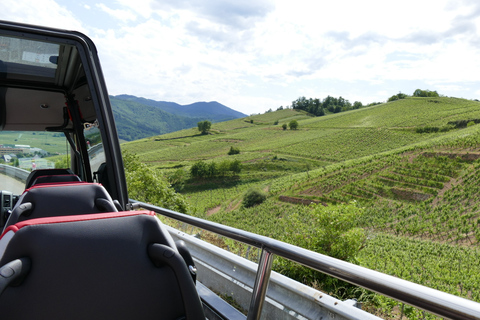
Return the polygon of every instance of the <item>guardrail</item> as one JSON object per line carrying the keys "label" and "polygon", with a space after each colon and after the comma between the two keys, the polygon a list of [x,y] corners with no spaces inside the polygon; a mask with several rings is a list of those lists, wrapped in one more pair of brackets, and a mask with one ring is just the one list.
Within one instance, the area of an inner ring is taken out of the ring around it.
{"label": "guardrail", "polygon": [[[262,311],[262,318],[290,320],[304,319],[343,320],[357,319],[368,320],[379,320],[381,319],[358,308],[355,300],[342,301],[328,295],[280,274],[272,271],[269,281],[267,295]],[[242,310],[248,310],[254,286],[254,282],[258,267],[256,263],[199,239],[199,235],[193,236],[171,227],[165,226],[175,240],[180,240],[184,241],[194,259],[197,270],[197,286],[202,285],[216,292],[227,293]],[[229,305],[229,309],[223,308],[221,319],[236,320],[246,319],[246,316],[233,309]],[[221,301],[205,302],[203,293],[200,289],[200,296],[209,307],[215,310],[227,303]],[[218,319],[218,317],[207,315],[210,320]]]}
{"label": "guardrail", "polygon": [[148,204],[134,200],[130,201],[144,208],[165,216],[194,226],[256,247],[261,249],[261,255],[257,271],[250,304],[246,319],[260,319],[262,308],[265,301],[267,288],[271,272],[272,260],[275,254],[326,274],[389,297],[445,318],[463,320],[480,320],[480,303],[466,299],[391,276],[311,251],[263,236],[226,226]]}
{"label": "guardrail", "polygon": [[27,178],[30,173],[30,171],[7,165],[1,164],[0,165],[0,173],[16,179],[20,181],[25,182]]}

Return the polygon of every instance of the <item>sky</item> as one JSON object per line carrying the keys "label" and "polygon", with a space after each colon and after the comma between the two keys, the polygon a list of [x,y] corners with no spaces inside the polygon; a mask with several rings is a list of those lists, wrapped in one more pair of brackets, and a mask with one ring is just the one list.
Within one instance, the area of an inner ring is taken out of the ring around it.
{"label": "sky", "polygon": [[2,0],[0,19],[79,31],[89,36],[97,46],[108,90],[110,95],[129,94],[150,99],[187,104],[202,101],[217,101],[231,108],[249,115],[288,106],[299,97],[323,99],[329,95],[363,103],[381,102],[400,92],[411,95],[417,89],[437,91],[441,95],[480,100],[480,0],[406,0],[398,1],[372,0],[344,0],[326,1],[304,0],[137,0]]}

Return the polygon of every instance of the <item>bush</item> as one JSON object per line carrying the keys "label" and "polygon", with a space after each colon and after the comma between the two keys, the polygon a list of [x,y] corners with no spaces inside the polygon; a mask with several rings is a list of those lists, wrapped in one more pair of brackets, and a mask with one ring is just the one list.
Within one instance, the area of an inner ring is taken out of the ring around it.
{"label": "bush", "polygon": [[415,131],[417,132],[415,133],[434,133],[440,131],[440,128],[438,127],[430,126],[427,126],[423,127],[417,127]]}
{"label": "bush", "polygon": [[174,188],[176,192],[183,190],[188,174],[184,169],[181,168],[167,175],[167,178],[172,187]]}
{"label": "bush", "polygon": [[284,130],[288,129],[287,128],[287,124],[282,124],[283,131]]}
{"label": "bush", "polygon": [[289,123],[289,128],[292,130],[297,130],[298,126],[298,122],[295,120],[291,120]]}
{"label": "bush", "polygon": [[[290,227],[291,232],[286,233],[280,240],[332,257],[357,264],[356,256],[363,247],[367,239],[365,230],[356,226],[357,217],[363,214],[364,209],[354,202],[348,204],[334,205],[326,207],[320,204],[302,208],[297,212],[289,217]],[[285,259],[278,259],[275,263],[275,270],[298,281],[308,284],[321,284],[321,289],[343,299],[353,296],[356,288],[337,279],[329,277],[319,272],[294,263]],[[305,227],[299,229],[300,225]]]}
{"label": "bush", "polygon": [[245,195],[242,203],[243,207],[248,208],[262,203],[266,200],[267,196],[266,193],[260,190],[256,189],[250,189]]}
{"label": "bush", "polygon": [[239,154],[240,152],[239,148],[238,148],[231,146],[230,151],[229,149],[228,155],[232,155]]}
{"label": "bush", "polygon": [[176,193],[175,191],[161,174],[157,174],[153,169],[142,163],[140,161],[137,156],[129,153],[123,153],[123,159],[125,170],[126,181],[128,188],[129,197],[141,201],[149,203],[168,209],[178,211],[184,213],[188,213],[189,209],[187,203],[182,195]]}

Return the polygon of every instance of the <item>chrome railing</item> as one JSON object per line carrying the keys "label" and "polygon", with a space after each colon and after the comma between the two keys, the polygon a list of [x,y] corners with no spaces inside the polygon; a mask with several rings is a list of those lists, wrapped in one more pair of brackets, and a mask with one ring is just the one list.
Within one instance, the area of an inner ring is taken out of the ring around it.
{"label": "chrome railing", "polygon": [[432,313],[444,318],[463,320],[480,320],[480,303],[476,302],[388,275],[311,251],[267,237],[230,227],[134,200],[130,200],[132,203],[162,215],[229,238],[261,249],[261,254],[247,319],[260,319],[262,307],[264,302],[270,274],[273,257],[277,255],[334,277],[405,303]]}

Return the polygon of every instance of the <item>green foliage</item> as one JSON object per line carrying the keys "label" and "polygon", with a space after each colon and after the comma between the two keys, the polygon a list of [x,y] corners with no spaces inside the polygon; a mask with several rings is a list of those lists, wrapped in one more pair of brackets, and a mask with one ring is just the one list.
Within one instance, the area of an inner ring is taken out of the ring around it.
{"label": "green foliage", "polygon": [[396,101],[397,100],[404,99],[408,96],[406,94],[400,93],[396,95],[394,95],[388,99],[388,102]]}
{"label": "green foliage", "polygon": [[231,146],[230,151],[229,149],[228,155],[232,155],[239,154],[240,152],[239,148]]}
{"label": "green foliage", "polygon": [[413,94],[414,97],[439,97],[439,94],[435,91],[426,90],[416,89]]}
{"label": "green foliage", "polygon": [[183,169],[184,168],[180,168],[167,175],[167,177],[168,181],[175,190],[176,192],[180,192],[184,188],[185,184],[188,179],[188,172]]}
{"label": "green foliage", "polygon": [[189,213],[189,208],[183,196],[175,192],[164,178],[153,169],[142,163],[137,156],[127,152],[123,154],[123,158],[127,185],[130,198],[153,204],[168,209],[185,213]]}
{"label": "green foliage", "polygon": [[287,124],[283,123],[285,124],[282,124],[283,131],[284,130],[288,129],[287,128]]}
{"label": "green foliage", "polygon": [[290,217],[292,226],[299,225],[305,226],[300,230],[293,231],[293,242],[300,246],[316,252],[322,253],[342,260],[354,262],[357,254],[365,243],[366,239],[365,230],[356,227],[356,217],[362,214],[363,208],[359,206],[355,201],[348,204],[331,206],[313,205],[312,209],[307,215],[298,213],[295,213]]}
{"label": "green foliage", "polygon": [[207,120],[203,121],[201,121],[197,123],[198,129],[201,133],[202,134],[207,134],[211,128],[211,122]]}
{"label": "green foliage", "polygon": [[326,114],[326,110],[331,113],[337,113],[354,109],[362,108],[362,104],[359,102],[355,102],[355,107],[347,100],[341,97],[337,98],[332,97],[328,96],[322,100],[316,98],[314,99],[310,98],[308,99],[303,96],[292,102],[291,109],[303,110],[313,115],[318,116],[322,116]]}
{"label": "green foliage", "polygon": [[260,190],[256,189],[251,189],[247,191],[247,192],[244,196],[242,203],[243,207],[248,208],[258,205],[262,203],[266,200],[267,197],[266,193]]}
{"label": "green foliage", "polygon": [[70,164],[69,157],[65,155],[59,158],[55,161],[55,168],[69,168],[70,166]]}
{"label": "green foliage", "polygon": [[298,124],[297,120],[292,120],[290,121],[288,127],[289,125],[290,130],[297,130],[298,128]]}
{"label": "green foliage", "polygon": [[194,163],[190,169],[190,173],[193,178],[204,178],[223,177],[229,174],[237,174],[241,172],[242,166],[240,160],[224,160],[217,163],[213,161],[207,162],[201,160]]}

